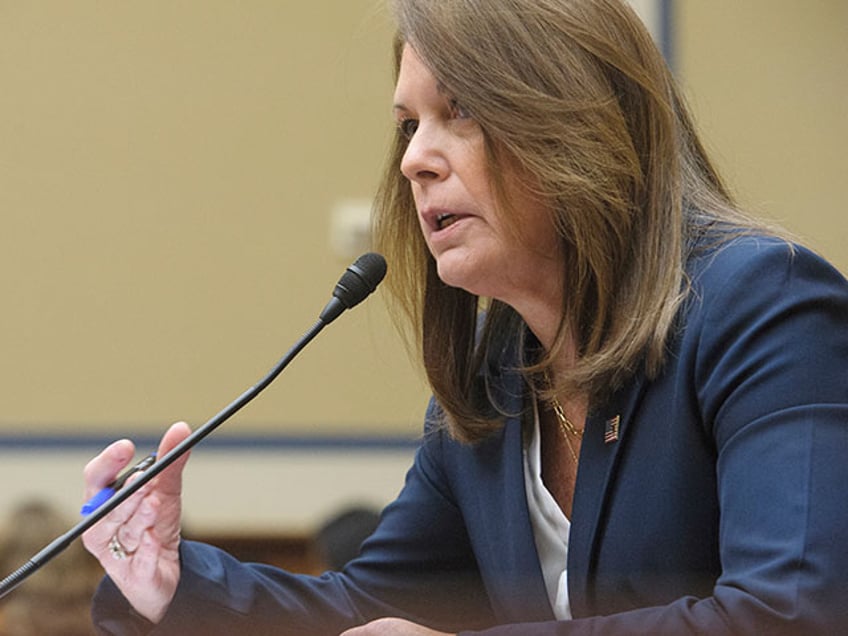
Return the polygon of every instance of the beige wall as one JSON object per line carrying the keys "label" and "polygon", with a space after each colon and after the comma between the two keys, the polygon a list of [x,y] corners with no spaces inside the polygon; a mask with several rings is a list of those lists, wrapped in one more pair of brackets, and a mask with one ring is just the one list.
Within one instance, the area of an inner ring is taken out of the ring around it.
{"label": "beige wall", "polygon": [[[337,201],[371,197],[390,130],[389,23],[373,0],[116,2],[58,1],[0,3],[0,211],[0,290],[4,299],[0,333],[0,426],[12,428],[130,432],[137,429],[156,430],[178,418],[201,424],[257,380],[315,320],[350,258],[335,255],[329,247],[329,217]],[[372,300],[329,327],[264,395],[223,430],[418,431],[426,394],[385,317],[381,300]]]}
{"label": "beige wall", "polygon": [[[0,3],[0,289],[3,301],[0,335],[0,426],[5,430],[123,433],[157,430],[178,417],[200,424],[258,379],[314,320],[347,261],[329,247],[329,214],[338,200],[370,198],[390,131],[389,23],[377,0],[116,2],[21,1]],[[848,47],[848,4],[840,0],[681,0],[675,3],[677,67],[711,147],[743,200],[786,223],[846,270],[845,171]],[[417,432],[426,394],[377,301],[373,300],[333,324],[262,397],[226,426],[225,431]]]}
{"label": "beige wall", "polygon": [[837,265],[844,273],[848,271],[848,189],[846,185],[848,141],[848,2],[841,0],[679,0],[674,3],[676,27],[677,73],[686,87],[701,128],[713,155],[740,199],[761,214],[778,220]]}

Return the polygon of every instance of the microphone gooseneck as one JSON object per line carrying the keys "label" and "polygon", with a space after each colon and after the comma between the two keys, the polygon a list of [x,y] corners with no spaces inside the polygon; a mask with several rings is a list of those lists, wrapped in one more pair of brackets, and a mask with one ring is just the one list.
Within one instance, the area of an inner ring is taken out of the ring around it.
{"label": "microphone gooseneck", "polygon": [[360,303],[373,292],[385,276],[387,267],[384,257],[375,253],[368,253],[361,256],[347,268],[334,289],[332,298],[321,313],[317,321],[289,350],[263,378],[148,468],[132,481],[103,502],[93,506],[93,511],[70,530],[52,542],[23,565],[0,582],[0,598],[5,596],[41,567],[68,547],[71,543],[203,439],[253,399],[273,381],[305,346],[327,325],[344,311]]}

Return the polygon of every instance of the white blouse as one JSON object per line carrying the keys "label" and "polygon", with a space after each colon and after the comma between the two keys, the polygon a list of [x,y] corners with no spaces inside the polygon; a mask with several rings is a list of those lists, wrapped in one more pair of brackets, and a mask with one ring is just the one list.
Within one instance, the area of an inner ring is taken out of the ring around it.
{"label": "white blouse", "polygon": [[567,588],[567,559],[570,522],[542,481],[539,418],[538,407],[534,402],[534,422],[532,432],[525,440],[524,453],[524,468],[526,493],[535,542],[551,607],[558,621],[572,619]]}

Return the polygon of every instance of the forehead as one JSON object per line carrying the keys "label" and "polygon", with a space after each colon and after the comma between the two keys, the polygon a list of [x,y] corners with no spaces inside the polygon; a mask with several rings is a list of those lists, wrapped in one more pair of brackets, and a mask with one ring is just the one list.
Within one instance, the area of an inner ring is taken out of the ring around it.
{"label": "forehead", "polygon": [[445,96],[442,87],[412,47],[407,44],[403,49],[394,98],[396,108],[409,108],[411,101],[434,98],[441,99]]}

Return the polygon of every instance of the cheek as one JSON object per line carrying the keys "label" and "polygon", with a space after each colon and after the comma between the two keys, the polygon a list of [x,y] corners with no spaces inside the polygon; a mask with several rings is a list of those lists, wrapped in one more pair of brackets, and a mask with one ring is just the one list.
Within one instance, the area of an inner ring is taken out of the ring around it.
{"label": "cheek", "polygon": [[467,148],[460,165],[464,166],[463,181],[476,200],[489,206],[493,204],[495,198],[493,187],[486,162],[482,144],[472,144]]}
{"label": "cheek", "polygon": [[562,241],[554,217],[553,211],[535,197],[522,197],[514,200],[511,208],[515,214],[509,228],[504,231],[513,236],[512,241],[517,249],[533,255],[546,261],[551,260],[562,261]]}

